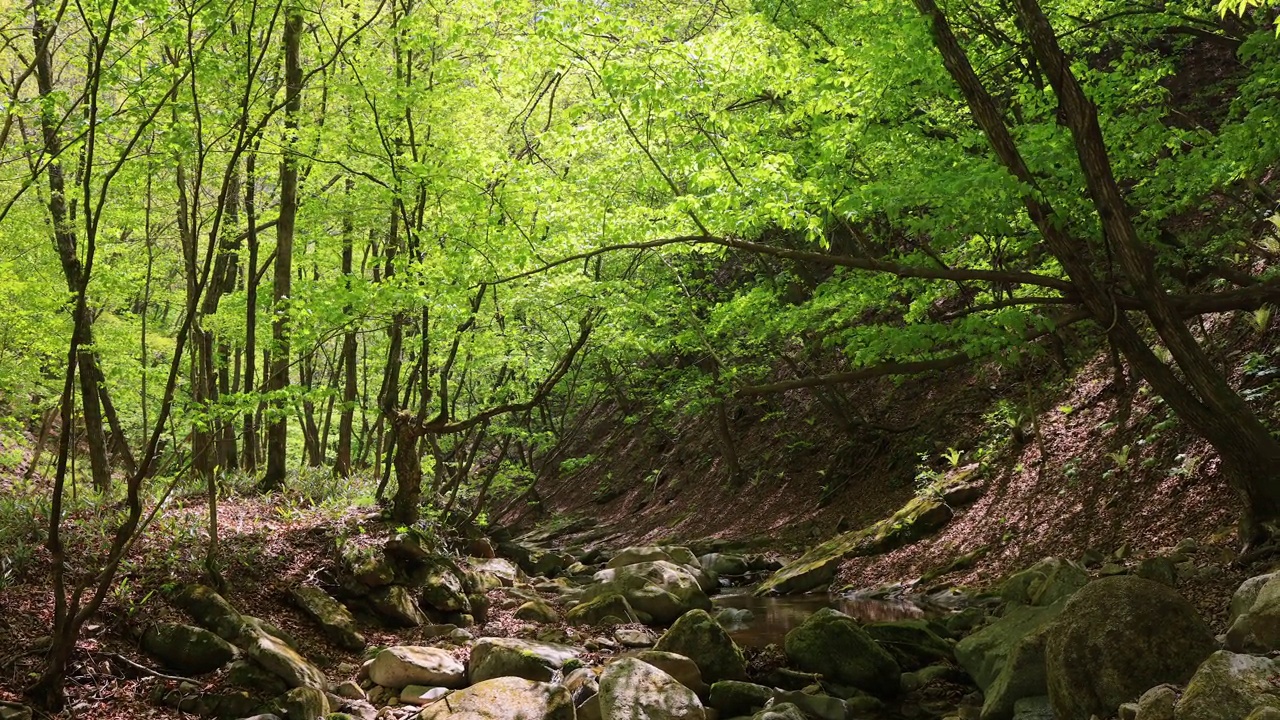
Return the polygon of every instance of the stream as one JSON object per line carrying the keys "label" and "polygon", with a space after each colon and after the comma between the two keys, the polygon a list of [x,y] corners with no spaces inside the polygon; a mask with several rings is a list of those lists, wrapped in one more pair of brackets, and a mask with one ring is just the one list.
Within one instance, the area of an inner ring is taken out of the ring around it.
{"label": "stream", "polygon": [[750,610],[751,618],[746,621],[724,625],[731,636],[740,647],[760,648],[770,644],[782,645],[785,635],[816,611],[829,606],[864,623],[933,617],[940,613],[907,600],[871,599],[819,593],[795,595],[756,597],[752,593],[752,587],[726,589],[712,598],[716,611],[726,608]]}

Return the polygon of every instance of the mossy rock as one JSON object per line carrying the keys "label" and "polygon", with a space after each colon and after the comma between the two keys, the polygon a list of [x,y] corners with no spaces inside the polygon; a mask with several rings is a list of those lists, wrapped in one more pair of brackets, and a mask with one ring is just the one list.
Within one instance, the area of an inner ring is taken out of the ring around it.
{"label": "mossy rock", "polygon": [[880,646],[890,652],[902,669],[917,669],[937,662],[953,660],[953,653],[950,644],[932,630],[929,622],[922,620],[903,620],[893,622],[875,623],[867,625],[863,628]]}
{"label": "mossy rock", "polygon": [[167,666],[183,673],[201,674],[217,670],[233,660],[237,654],[236,648],[211,631],[188,625],[163,623],[150,626],[143,636],[141,645],[144,651],[161,661]]}
{"label": "mossy rock", "polygon": [[952,509],[936,492],[915,497],[891,516],[862,529],[840,535],[812,549],[794,562],[785,566],[758,587],[754,594],[786,594],[806,592],[830,583],[843,560],[851,558],[885,553],[924,537],[946,525],[954,514]]}
{"label": "mossy rock", "polygon": [[741,651],[722,627],[704,610],[699,609],[686,612],[664,633],[655,646],[655,650],[673,653],[687,657],[697,665],[704,681],[713,684],[722,680],[743,680],[747,679],[745,662]]}
{"label": "mossy rock", "polygon": [[625,597],[617,593],[611,593],[580,604],[570,609],[566,615],[566,620],[573,625],[604,625],[611,617],[615,624],[622,624],[630,622],[637,622],[636,614]]}
{"label": "mossy rock", "polygon": [[788,633],[784,641],[786,656],[799,669],[820,674],[828,681],[851,686],[879,696],[895,695],[899,690],[901,670],[892,655],[878,645],[853,618],[829,608],[824,608],[810,616],[805,622]]}

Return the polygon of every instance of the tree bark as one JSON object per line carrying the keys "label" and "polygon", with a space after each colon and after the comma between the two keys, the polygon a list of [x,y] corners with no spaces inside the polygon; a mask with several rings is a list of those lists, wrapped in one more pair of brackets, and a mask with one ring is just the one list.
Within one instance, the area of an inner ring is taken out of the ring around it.
{"label": "tree bark", "polygon": [[[284,124],[286,137],[280,173],[281,198],[279,215],[276,228],[277,240],[274,276],[274,307],[272,360],[268,391],[280,395],[288,386],[290,351],[286,304],[291,292],[292,259],[295,223],[298,203],[298,174],[296,149],[298,118],[301,108],[302,77],[300,48],[303,25],[301,9],[295,2],[287,7],[283,36],[285,59],[285,87],[287,95]],[[288,419],[280,396],[271,401],[278,409],[268,426],[267,469],[259,487],[265,492],[283,487],[286,470]]]}

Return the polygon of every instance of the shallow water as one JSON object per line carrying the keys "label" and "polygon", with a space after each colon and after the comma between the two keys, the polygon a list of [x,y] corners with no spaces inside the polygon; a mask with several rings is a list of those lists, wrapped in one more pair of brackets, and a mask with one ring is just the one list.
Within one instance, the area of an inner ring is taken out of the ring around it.
{"label": "shallow water", "polygon": [[759,648],[772,643],[781,645],[787,632],[800,624],[810,615],[823,608],[831,607],[863,622],[879,622],[928,617],[934,615],[916,603],[904,600],[866,599],[819,593],[810,594],[760,597],[752,596],[750,587],[729,590],[712,598],[716,610],[723,608],[748,609],[754,616],[744,623],[726,626],[727,630],[736,643],[743,647]]}

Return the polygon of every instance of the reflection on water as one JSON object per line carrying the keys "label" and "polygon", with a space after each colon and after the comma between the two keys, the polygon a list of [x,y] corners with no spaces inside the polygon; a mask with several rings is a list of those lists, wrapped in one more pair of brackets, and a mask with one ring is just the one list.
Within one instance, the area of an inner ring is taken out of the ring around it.
{"label": "reflection on water", "polygon": [[715,608],[736,608],[749,610],[753,617],[744,623],[729,625],[726,629],[739,646],[759,648],[771,643],[781,645],[787,632],[800,624],[811,614],[823,608],[830,607],[853,617],[864,623],[920,618],[932,615],[919,605],[903,600],[866,599],[824,594],[815,594],[755,597],[749,588],[713,597]]}

